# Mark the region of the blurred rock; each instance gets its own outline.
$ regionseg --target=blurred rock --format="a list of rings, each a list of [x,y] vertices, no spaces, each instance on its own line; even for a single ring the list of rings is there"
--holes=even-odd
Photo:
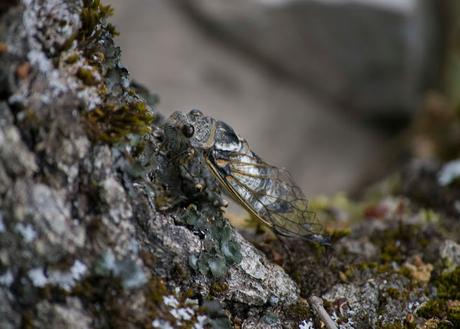
[[[238,0],[234,1],[218,0],[180,0],[194,17],[205,23],[210,30],[279,71],[309,87],[313,88],[343,105],[346,109],[358,111],[366,118],[404,116],[414,111],[422,90],[428,82],[428,78],[433,72],[433,49],[436,41],[434,24],[435,16],[431,0],[416,1],[404,0],[395,2],[369,1],[274,0]]]
[[[440,255],[441,257],[446,263],[447,268],[450,269],[460,266],[460,244],[457,243],[451,240],[446,240],[440,247]]]

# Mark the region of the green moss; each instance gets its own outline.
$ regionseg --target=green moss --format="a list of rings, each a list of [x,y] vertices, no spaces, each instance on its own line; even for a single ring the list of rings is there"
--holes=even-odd
[[[388,323],[383,325],[378,326],[379,329],[412,329],[416,328],[416,324],[414,323],[407,323],[406,321],[402,322],[399,321],[399,322]]]
[[[88,68],[82,67],[80,67],[77,71],[76,75],[85,85],[90,86],[94,86],[101,82],[99,80],[97,77],[96,73],[92,70]]]
[[[460,301],[451,301],[447,303],[447,320],[451,322],[454,326],[456,328],[460,328]]]
[[[419,316],[428,319],[433,318],[437,318],[441,319],[445,317],[447,308],[446,303],[444,300],[429,300],[429,301],[423,304],[417,311],[417,316]]]
[[[84,0],[82,10],[80,14],[80,19],[82,24],[80,29],[68,38],[61,48],[61,50],[66,50],[71,47],[75,40],[82,42],[89,40],[95,40],[100,38],[103,33],[108,33],[112,36],[118,35],[118,33],[113,25],[106,22],[107,18],[113,15],[113,8],[109,5],[103,5],[100,0]]]
[[[394,240],[389,240],[384,246],[383,244],[381,255],[381,260],[386,263],[390,262],[395,261],[399,263],[403,260],[402,253],[400,249],[400,245]]]
[[[291,320],[300,322],[301,321],[312,317],[312,316],[309,305],[308,304],[304,299],[298,299],[296,302],[288,306],[284,309],[284,312],[287,318]]]
[[[336,229],[329,233],[332,243],[334,243],[345,237],[350,235],[351,234],[351,230],[350,228],[347,228],[343,229]]]
[[[126,328],[126,321],[135,323],[138,321],[132,308],[126,305],[127,296],[124,291],[121,280],[118,278],[110,276],[90,275],[76,285],[70,294],[79,298],[84,304],[89,312],[94,316],[95,320],[94,327],[121,328]]]
[[[445,319],[445,321],[441,322],[446,324],[447,328],[456,328],[460,327],[460,301],[452,301],[440,299],[435,299],[427,302],[418,309],[417,315],[423,318],[429,319],[434,318],[441,319]]]
[[[116,57],[119,55],[119,51],[113,44],[113,37],[119,34],[118,33],[113,25],[107,22],[108,17],[114,14],[111,5],[103,5],[100,0],[84,0],[84,6],[80,15],[82,26],[74,38],[79,40],[78,44],[80,49],[86,58],[91,64],[95,64],[102,69],[104,63],[107,59],[107,55],[110,54]],[[105,41],[102,43],[99,41]]]
[[[412,279],[412,274],[411,270],[407,267],[401,267],[398,272],[402,275],[406,277],[407,278]]]
[[[186,264],[180,263],[182,262],[176,262],[178,263],[174,263],[174,265],[172,269],[172,274],[176,282],[183,282],[189,280],[190,276],[190,272],[189,269]]]
[[[214,296],[218,296],[222,295],[226,292],[227,292],[229,288],[228,284],[224,281],[215,281],[217,282],[213,282],[210,287],[210,294]]]
[[[356,267],[360,272],[365,271],[373,271],[377,273],[383,274],[384,273],[393,272],[394,270],[391,265],[392,264],[387,263],[371,262],[363,262],[358,264],[357,263]]]
[[[34,314],[32,310],[22,310],[21,323],[21,329],[35,329],[36,327],[34,324],[34,320],[36,316]]]
[[[84,0],[83,2],[84,6],[81,13],[81,17],[82,27],[80,31],[80,38],[86,38],[93,37],[99,28],[100,30],[100,25],[105,23],[104,21],[109,17],[113,15],[113,8],[109,5],[103,5],[100,0]],[[106,29],[113,35],[117,35],[116,29],[113,25],[109,24]]]
[[[131,134],[137,134],[142,135],[150,132],[153,119],[153,115],[148,108],[143,102],[135,102],[131,103],[119,105],[106,105],[100,108],[97,108],[89,112],[83,113],[89,133],[93,138],[99,140],[112,144],[123,142]]]
[[[75,64],[80,58],[80,55],[78,53],[74,53],[70,55],[65,59],[65,63],[71,65],[71,64]]]
[[[438,297],[448,299],[456,300],[460,299],[460,267],[458,267],[451,272],[443,273],[440,278],[436,281],[436,286],[438,290]]]
[[[102,101],[100,106],[90,111],[83,112],[83,119],[89,135],[95,140],[112,144],[128,142],[130,135],[143,135],[149,132],[154,118],[149,106],[135,94],[129,95],[129,80],[127,71],[118,65],[120,58],[120,49],[114,45],[113,38],[117,33],[114,27],[107,22],[107,18],[113,14],[113,9],[108,5],[103,5],[100,0],[83,0],[83,7],[81,13],[81,27],[76,36],[72,37],[78,39],[78,47],[87,65],[78,69],[76,75],[86,86],[97,86],[97,92]],[[64,61],[68,64],[75,63],[80,55],[72,54]]]
[[[394,322],[396,323],[391,323],[379,326],[379,329],[406,329],[406,326],[400,322]]]
[[[453,329],[458,327],[454,327],[454,326],[451,322],[447,321],[442,321],[437,324],[437,328],[435,329]]]
[[[387,229],[383,231],[379,231],[373,234],[370,239],[372,243],[380,249],[380,264],[390,264],[394,262],[401,264],[411,255],[412,250],[418,250],[423,251],[429,243],[429,240],[419,225],[407,225],[399,224],[398,226]]]
[[[153,276],[149,281],[145,290],[145,295],[147,302],[150,306],[149,309],[154,309],[160,305],[163,301],[163,297],[169,294],[168,290],[165,283],[161,278]]]
[[[400,299],[402,297],[401,294],[400,290],[396,288],[391,287],[387,289],[386,292],[388,295],[390,297],[394,299]]]

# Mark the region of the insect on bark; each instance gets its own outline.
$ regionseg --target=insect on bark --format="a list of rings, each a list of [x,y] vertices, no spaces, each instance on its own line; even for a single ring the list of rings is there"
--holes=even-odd
[[[189,141],[193,149],[201,150],[211,171],[220,183],[232,197],[258,219],[270,227],[279,235],[292,238],[300,238],[310,241],[318,242],[324,245],[330,245],[330,238],[322,234],[322,226],[318,222],[314,213],[308,209],[308,202],[300,188],[294,184],[290,175],[286,170],[275,167],[265,162],[250,149],[248,143],[236,134],[230,126],[223,122],[204,115],[198,110],[193,110],[188,113],[175,112],[167,120],[166,125],[176,131]]]

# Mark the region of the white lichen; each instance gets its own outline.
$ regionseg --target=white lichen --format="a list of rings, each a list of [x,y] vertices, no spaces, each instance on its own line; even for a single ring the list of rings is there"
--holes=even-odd
[[[181,292],[179,288],[175,287],[173,295],[163,296],[163,304],[168,307],[168,311],[171,316],[175,319],[172,323],[158,318],[152,321],[152,326],[155,328],[164,328],[160,325],[170,325],[175,328],[178,327],[182,327],[185,325],[189,325],[195,329],[204,329],[207,322],[207,316],[199,314],[199,304],[198,300],[188,298],[183,301],[178,301],[182,298],[179,298]],[[168,316],[168,320],[172,317]]]
[[[203,315],[199,315],[198,317],[197,315],[197,322],[194,324],[193,329],[204,329],[207,321],[207,317]]]
[[[445,164],[440,171],[438,175],[438,181],[439,185],[443,186],[447,186],[460,176],[460,160],[455,160]]]
[[[44,287],[48,282],[48,280],[46,276],[45,275],[43,268],[42,268],[38,267],[40,268],[35,268],[28,271],[28,276],[31,280],[33,285],[36,287]]]
[[[78,8],[82,3],[72,4],[59,0],[38,1],[32,0],[23,0],[24,6],[23,23],[24,29],[19,33],[10,33],[14,38],[8,42],[10,52],[21,54],[22,48],[13,46],[21,43],[22,39],[26,39],[28,48],[27,59],[33,69],[39,76],[39,80],[48,84],[48,88],[42,88],[31,97],[29,93],[28,79],[24,79],[15,93],[11,95],[9,101],[13,103],[20,103],[26,105],[32,97],[46,105],[61,97],[66,93],[74,93],[90,109],[96,108],[102,101],[95,86],[86,86],[75,74],[78,67],[89,66],[88,62],[82,55],[78,65],[60,65],[56,67],[49,55],[60,51],[60,47],[69,41],[81,27],[80,12]],[[76,44],[75,40],[61,58],[65,58],[66,53],[76,52]],[[100,74],[95,70],[95,75]]]
[[[299,329],[313,329],[315,328],[313,322],[313,321],[311,318],[307,320],[303,320],[299,325]]]
[[[166,305],[174,308],[178,306],[179,304],[179,303],[175,296],[169,295],[171,296],[163,296],[163,303]]]
[[[123,279],[123,286],[128,289],[132,289],[140,287],[144,285],[148,280],[146,274],[145,274],[140,266],[135,266],[129,275],[125,276]]]
[[[37,236],[37,232],[35,230],[32,225],[29,224],[17,223],[15,226],[16,231],[21,234],[25,242],[29,243],[35,240]]]
[[[32,282],[34,286],[39,287],[43,287],[48,284],[56,285],[69,292],[75,285],[78,281],[82,279],[87,271],[87,266],[78,260],[76,260],[72,266],[68,271],[64,271],[52,270],[48,272],[48,275],[45,275],[44,269],[40,267],[32,269],[27,273]]]
[[[80,280],[84,275],[87,271],[87,267],[85,264],[78,260],[76,260],[72,266],[70,270],[70,271],[72,275],[75,280]]]
[[[121,184],[113,177],[109,177],[103,181],[102,185],[104,190],[104,201],[111,205],[109,212],[110,217],[115,223],[119,223],[124,220],[131,218],[133,213],[130,205],[127,201],[126,194]]]
[[[37,68],[42,72],[47,74],[51,77],[50,78],[54,76],[56,79],[57,75],[57,71],[56,73],[51,62],[48,58],[43,52],[36,49],[32,49],[28,54],[27,56],[29,63]]]
[[[182,320],[187,321],[191,320],[195,313],[196,312],[192,309],[188,307],[184,308],[172,309],[170,312],[172,316],[179,320]]]
[[[68,252],[74,252],[78,247],[84,246],[86,233],[83,227],[77,222],[71,220],[70,208],[64,199],[62,191],[53,189],[46,185],[42,184],[36,184],[31,187],[29,193],[31,198],[28,210],[30,216],[34,218],[34,223],[41,234],[49,244],[56,245],[65,243]]]
[[[3,221],[3,216],[1,212],[0,213],[0,233],[5,232],[6,228]]]
[[[10,270],[7,270],[4,274],[0,276],[0,285],[3,285],[8,287],[14,282],[14,278],[13,275]]]
[[[105,252],[101,261],[99,264],[99,274],[106,275],[113,275],[117,277],[121,278],[122,282],[124,288],[129,289],[133,289],[141,286],[145,284],[148,280],[148,278],[144,271],[140,261],[136,261],[129,255],[120,260],[117,259],[112,251],[108,250],[109,251]]]
[[[343,319],[344,318],[340,318],[335,311],[331,314],[331,319],[335,322],[336,322],[338,329],[354,329],[354,322],[351,317],[351,316],[355,314],[355,312],[350,309],[346,312],[347,317],[347,321],[345,323]]]
[[[49,282],[57,285],[69,292],[75,285],[85,274],[87,270],[87,266],[78,260],[76,260],[68,272],[56,271],[50,271],[49,278]]]
[[[156,319],[152,321],[152,326],[153,328],[168,329],[174,329],[168,321]]]

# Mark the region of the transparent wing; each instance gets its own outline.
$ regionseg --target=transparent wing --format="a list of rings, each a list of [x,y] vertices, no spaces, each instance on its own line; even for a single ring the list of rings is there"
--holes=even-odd
[[[252,213],[261,220],[273,228],[278,234],[289,237],[300,237],[325,244],[329,243],[327,237],[320,235],[324,228],[318,222],[314,213],[308,209],[308,202],[300,189],[294,184],[290,175],[286,170],[275,167],[266,163],[250,150],[245,141],[238,152],[231,152],[221,156],[216,165],[225,165],[226,170],[213,170],[219,175],[220,179],[230,192],[236,195],[238,200]],[[215,157],[219,157],[218,153]]]

